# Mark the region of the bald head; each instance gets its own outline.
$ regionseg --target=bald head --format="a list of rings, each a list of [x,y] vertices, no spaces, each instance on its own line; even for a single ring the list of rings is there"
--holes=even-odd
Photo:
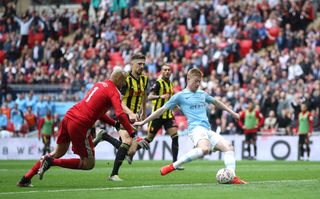
[[[111,72],[110,80],[114,83],[116,87],[120,90],[125,86],[126,82],[127,73],[120,68],[116,67],[115,67],[112,73]]]

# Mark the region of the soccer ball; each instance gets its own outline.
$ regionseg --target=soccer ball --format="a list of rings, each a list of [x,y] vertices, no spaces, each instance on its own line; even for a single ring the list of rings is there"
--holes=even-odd
[[[219,184],[228,184],[232,182],[234,178],[234,174],[231,170],[226,168],[223,168],[219,170],[218,171],[216,175],[216,179]]]

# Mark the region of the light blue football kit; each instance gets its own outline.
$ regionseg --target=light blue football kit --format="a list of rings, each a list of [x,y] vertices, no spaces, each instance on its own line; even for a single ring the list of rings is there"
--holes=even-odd
[[[212,131],[211,130],[210,124],[208,120],[206,109],[207,103],[212,103],[216,100],[207,93],[202,90],[198,90],[195,92],[193,92],[188,89],[185,89],[179,92],[172,96],[169,100],[164,106],[167,108],[172,109],[178,105],[180,109],[187,118],[188,124],[188,135],[191,139],[195,147],[200,140],[205,139],[209,140],[214,148],[217,143],[223,138],[218,134]]]
[[[188,124],[188,128],[189,134],[196,126],[201,126],[207,129],[210,129],[210,126],[206,112],[206,109],[207,103],[213,103],[215,99],[207,93],[201,90],[197,90],[195,93],[190,91],[189,89],[185,89],[180,92],[179,92],[172,96],[169,100],[164,106],[167,108],[172,109],[176,106],[178,105],[181,110],[186,117],[187,117]]]

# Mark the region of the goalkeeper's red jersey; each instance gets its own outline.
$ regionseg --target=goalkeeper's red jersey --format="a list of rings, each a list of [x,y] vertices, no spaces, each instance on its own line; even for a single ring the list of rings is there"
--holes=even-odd
[[[97,120],[101,120],[114,126],[115,121],[105,114],[112,106],[119,121],[122,125],[129,133],[133,133],[133,129],[129,121],[127,116],[124,112],[122,108],[119,91],[111,80],[105,80],[107,81],[97,83],[90,89],[85,97],[79,102],[67,111],[65,117],[66,117],[74,121],[87,128],[91,128]]]

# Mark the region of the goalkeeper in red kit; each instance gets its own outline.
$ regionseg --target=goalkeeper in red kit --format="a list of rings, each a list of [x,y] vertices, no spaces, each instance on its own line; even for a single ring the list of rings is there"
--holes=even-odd
[[[129,120],[122,108],[119,91],[126,83],[127,74],[120,69],[117,69],[111,75],[110,80],[96,83],[84,98],[74,106],[68,110],[61,123],[58,133],[56,150],[48,155],[43,156],[40,160],[36,162],[32,168],[15,184],[20,187],[32,187],[31,180],[34,175],[38,174],[40,179],[42,179],[45,172],[52,166],[57,166],[70,169],[83,170],[89,170],[93,168],[95,164],[95,156],[91,133],[91,128],[97,120],[107,123],[114,126],[119,126],[120,123],[131,137],[135,138],[135,130],[131,125]],[[70,143],[72,143],[72,149],[74,153],[80,156],[80,158],[59,159],[68,151]],[[113,108],[119,121],[117,122],[105,114],[111,108]],[[119,150],[116,157],[122,154]]]

